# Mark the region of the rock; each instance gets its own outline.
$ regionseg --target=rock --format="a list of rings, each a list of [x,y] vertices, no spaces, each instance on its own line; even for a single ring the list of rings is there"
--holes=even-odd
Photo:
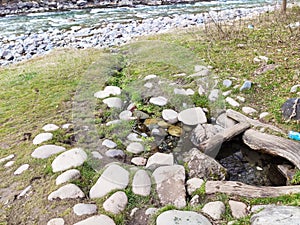
[[[182,89],[174,88],[174,94],[177,95],[175,94],[180,95],[186,95],[186,93],[185,89]]]
[[[220,91],[218,89],[215,89],[211,90],[211,91],[208,97],[209,101],[214,102],[218,100]]]
[[[156,221],[156,225],[211,225],[211,224],[207,218],[202,215],[202,214],[191,211],[190,211],[189,211],[169,210],[164,212],[157,217]]]
[[[117,149],[111,149],[107,151],[106,150],[105,154],[107,157],[112,158],[121,158],[125,157],[125,153],[121,150]]]
[[[191,199],[189,204],[192,206],[195,206],[200,204],[200,196],[198,195],[194,195]]]
[[[259,119],[263,119],[270,115],[268,112],[263,112],[259,115]]]
[[[51,133],[41,133],[37,135],[33,140],[33,144],[36,145],[40,144],[44,142],[52,139],[53,138],[53,134]]]
[[[216,220],[220,220],[225,212],[225,206],[223,202],[219,201],[214,201],[216,202],[210,202],[204,205],[203,209],[202,207],[202,212],[208,215],[213,219]]]
[[[246,114],[248,115],[252,115],[257,113],[257,110],[254,109],[250,107],[242,107],[242,111]]]
[[[85,195],[81,190],[79,187],[74,184],[65,184],[67,185],[63,186],[57,190],[53,192],[48,196],[48,200],[51,201],[57,199],[69,199],[84,198],[85,196]]]
[[[102,146],[103,145],[108,148],[112,149],[118,146],[117,145],[115,142],[114,142],[108,139],[106,139],[102,142]]]
[[[252,84],[252,82],[247,80],[247,82],[246,80],[240,88],[240,91],[249,90],[251,88]]]
[[[228,117],[227,117],[226,113],[223,113],[221,114],[217,117],[216,124],[219,125],[224,128],[229,128],[237,124],[238,123],[234,120]]]
[[[150,178],[148,174],[145,170],[138,170],[135,174],[133,179],[132,186],[132,190],[134,194],[143,196],[147,196],[150,194],[151,190],[151,182]]]
[[[228,79],[225,79],[223,82],[223,87],[224,85],[227,89],[228,88],[232,85],[232,81]]]
[[[148,82],[144,84],[144,88],[145,87],[149,89],[151,89],[153,86],[153,84],[149,82]]]
[[[157,75],[156,75],[150,74],[152,75],[147,75],[144,79],[145,81],[148,80],[157,78]]]
[[[297,89],[300,88],[300,87],[299,83],[298,85],[294,85],[290,90],[291,93],[295,93],[299,90]]]
[[[65,223],[64,219],[62,218],[55,218],[51,219],[50,221],[48,221],[47,225],[64,225]]]
[[[121,191],[117,191],[106,200],[103,204],[103,206],[104,210],[113,214],[118,214],[125,210],[126,206],[128,202],[128,199],[125,193]]]
[[[31,156],[34,158],[44,159],[49,157],[55,154],[61,153],[62,152],[66,150],[67,149],[61,146],[53,145],[44,145],[37,148],[32,152]]]
[[[159,210],[156,208],[150,207],[152,208],[148,208],[145,212],[145,215],[149,216],[147,215],[153,215]]]
[[[237,100],[240,102],[244,103],[245,102],[245,98],[240,96],[236,96]]]
[[[196,146],[199,146],[203,141],[207,140],[215,135],[218,131],[214,125],[210,124],[198,124],[192,131],[190,137],[191,142]]]
[[[222,95],[226,97],[230,95],[232,92],[232,90],[229,90],[222,93]]]
[[[195,177],[193,178],[192,178],[188,180],[187,181],[186,183],[187,187],[187,191],[189,195],[192,195],[194,191],[195,192],[197,189],[201,188],[201,187],[204,182],[204,180],[196,177]]]
[[[56,157],[52,163],[52,166],[53,172],[57,172],[67,170],[71,168],[80,166],[84,163],[87,158],[87,153],[86,155],[85,151],[80,148],[74,148],[63,153]]]
[[[280,225],[285,224],[294,225],[298,225],[300,220],[300,207],[292,206],[281,206],[269,205],[271,206],[267,206],[261,211],[256,214],[252,215],[250,220],[251,224],[252,225]]]
[[[111,95],[120,95],[121,93],[121,89],[119,87],[115,86],[106,86],[104,90],[102,91],[96,92],[94,95],[94,97],[102,99],[105,98],[109,97]]]
[[[65,124],[63,124],[62,127],[62,129],[68,129],[73,125],[69,123]]]
[[[225,101],[230,105],[233,107],[238,107],[241,105],[239,103],[230,97],[226,97]]]
[[[74,224],[75,225],[101,225],[99,224],[104,225],[116,225],[114,221],[109,217],[105,215],[95,215],[97,216],[93,216],[81,221]]]
[[[186,199],[185,182],[185,170],[183,166],[179,165],[176,165],[172,166],[162,166],[158,168],[154,171],[152,175],[153,175],[156,185],[156,190],[159,198],[162,205],[166,205],[171,204],[178,208],[182,208],[186,206],[186,202],[185,197]]]
[[[206,115],[200,107],[195,107],[197,108],[191,108],[181,111],[178,116],[178,120],[185,124],[186,125],[191,125],[189,126],[200,124],[206,123],[207,121]]]
[[[169,127],[167,131],[168,131],[169,134],[176,137],[180,137],[182,133],[182,128],[178,126],[173,126],[173,125]],[[160,136],[167,136],[163,133],[164,134]]]
[[[161,166],[163,166],[170,165],[170,166],[174,164],[174,158],[172,154],[169,154],[161,153],[158,152],[150,156],[148,160],[145,168],[153,170],[158,167]]]
[[[59,129],[59,127],[57,125],[53,124],[48,124],[44,126],[43,127],[42,129],[46,132],[55,131]]]
[[[91,153],[93,158],[98,159],[103,159],[103,157],[100,153],[96,151],[92,151]]]
[[[233,217],[238,219],[243,217],[247,216],[247,205],[244,203],[236,201],[230,200],[229,199],[229,204],[232,214]]]
[[[24,164],[20,166],[14,173],[14,175],[19,175],[26,171],[27,169],[28,171],[29,165],[30,164]]]
[[[8,168],[14,165],[15,161],[9,161],[3,166],[6,168]]]
[[[198,90],[198,94],[201,96],[205,94],[205,90],[202,85],[199,85]]]
[[[133,142],[131,143],[127,146],[126,151],[130,152],[134,154],[138,154],[144,152],[145,150],[144,146],[139,142]]]
[[[214,159],[196,149],[197,148],[193,148],[187,153],[187,157],[184,158],[184,162],[186,162],[187,167],[189,171],[188,174],[189,178],[197,177],[200,178],[208,180],[225,180],[225,179],[227,175],[227,170],[220,164]]]
[[[114,108],[121,109],[123,104],[121,99],[117,97],[109,97],[111,98],[107,98],[103,100],[103,103],[107,105],[110,108]]]
[[[97,205],[93,204],[87,204],[80,203],[76,204],[73,208],[73,212],[78,216],[87,215],[93,214],[97,212]]]
[[[131,163],[138,166],[142,166],[146,165],[147,159],[146,159],[142,157],[134,157],[131,159]]]
[[[168,123],[173,124],[177,122],[178,120],[178,113],[175,111],[171,109],[166,109],[162,111],[162,116],[164,120]]]
[[[135,133],[131,133],[127,136],[127,140],[134,142],[142,142],[143,141],[139,136],[139,135]]]
[[[151,97],[149,101],[151,103],[155,105],[162,106],[166,105],[168,101],[165,97],[160,96],[158,97]]]
[[[68,182],[68,181],[80,178],[81,175],[79,170],[75,169],[70,169],[72,170],[68,170],[61,174],[56,178],[56,185],[58,185]]]
[[[287,120],[291,119],[296,120],[300,120],[300,99],[298,98],[290,98],[283,104],[281,108],[284,119]]]
[[[126,120],[124,121],[132,120],[133,119],[132,114],[132,112],[128,110],[124,110],[126,111],[122,111],[119,115],[120,120]]]
[[[29,194],[27,193],[31,190],[32,186],[30,185],[26,187],[17,197],[17,199],[19,199],[23,197],[27,194]]]
[[[2,163],[10,160],[14,158],[16,156],[13,154],[11,154],[5,157],[0,159],[0,163]]]
[[[95,185],[91,188],[90,193],[90,198],[100,198],[104,196],[110,192],[114,190],[120,189],[121,190],[126,188],[129,182],[129,172],[123,168],[118,165],[114,164],[113,164],[106,168],[105,170],[97,181]]]

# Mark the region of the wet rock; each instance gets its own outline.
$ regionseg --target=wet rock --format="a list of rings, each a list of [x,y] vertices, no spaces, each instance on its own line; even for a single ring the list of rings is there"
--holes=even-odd
[[[55,154],[61,153],[62,152],[66,150],[64,147],[55,145],[44,145],[37,148],[32,152],[31,156],[34,158],[44,159],[49,157]]]
[[[51,219],[50,221],[48,221],[47,225],[64,225],[65,223],[64,219],[62,218],[55,218]]]
[[[136,154],[138,154],[144,152],[145,150],[144,146],[139,142],[133,142],[131,143],[127,146],[126,151]]]
[[[107,225],[116,225],[114,221],[109,217],[105,215],[95,215],[97,216],[93,216],[81,221],[74,224],[75,225],[96,225],[100,224]]]
[[[68,170],[63,173],[56,178],[56,185],[58,185],[68,182],[68,181],[80,178],[81,175],[79,170],[75,169],[70,169],[72,170]]]
[[[23,173],[24,172],[29,169],[29,164],[24,164],[20,166],[14,173],[14,175],[19,175]]]
[[[259,115],[259,119],[263,119],[269,116],[270,114],[267,112],[263,112]]]
[[[33,144],[36,145],[40,144],[44,142],[52,139],[53,138],[53,134],[51,133],[41,133],[37,135],[33,140]]]
[[[187,181],[186,183],[187,187],[187,191],[189,195],[192,195],[194,191],[195,192],[197,189],[201,188],[201,187],[204,182],[204,180],[196,177],[195,177],[193,178],[192,178],[188,180]]]
[[[174,163],[174,158],[172,154],[169,154],[161,153],[158,152],[150,156],[148,160],[145,168],[153,170],[154,169],[160,166],[173,165]]]
[[[168,101],[165,97],[160,96],[158,97],[154,97],[150,98],[149,102],[153,104],[158,106],[162,106],[166,105]]]
[[[213,219],[216,220],[220,220],[225,212],[225,204],[223,202],[219,201],[214,201],[216,202],[210,202],[204,205],[203,209],[202,207],[202,212],[208,215]]]
[[[211,224],[207,218],[202,215],[202,214],[191,211],[190,211],[189,211],[169,210],[164,212],[157,217],[156,221],[156,225],[201,225],[211,225]]]
[[[126,188],[128,184],[129,180],[129,172],[123,168],[118,165],[114,164],[113,164],[106,168],[105,170],[97,181],[95,185],[91,188],[90,193],[90,198],[100,198],[104,196],[110,192],[114,190],[119,189],[121,190]]]
[[[199,107],[195,107],[197,108],[191,108],[181,111],[178,116],[178,120],[185,124],[186,125],[193,125],[202,124],[207,122],[207,119],[205,114],[201,108]]]
[[[126,206],[128,202],[128,199],[125,193],[121,191],[118,191],[109,197],[103,204],[103,206],[104,210],[113,214],[118,214],[125,210]]]
[[[132,184],[132,189],[133,193],[139,195],[143,196],[147,196],[150,194],[151,190],[151,182],[150,178],[148,174],[145,170],[139,170],[135,173]]]
[[[16,156],[13,154],[11,154],[5,157],[0,159],[0,163],[2,163],[10,160],[14,158]]]
[[[118,146],[117,145],[115,142],[114,142],[110,140],[106,139],[102,142],[102,145],[108,148],[112,149]]]
[[[162,116],[164,120],[168,123],[173,124],[177,122],[178,120],[178,113],[175,111],[171,109],[166,109],[162,111]]]
[[[247,205],[245,203],[231,200],[229,200],[229,203],[228,201],[231,211],[233,217],[238,219],[243,217],[247,216]]]
[[[46,132],[49,132],[58,130],[60,128],[56,125],[54,124],[48,124],[44,126],[43,127],[42,129]]]
[[[114,108],[121,109],[123,104],[121,99],[117,97],[109,97],[111,98],[107,98],[103,100],[103,103],[107,105],[110,108]]]
[[[246,100],[245,98],[240,96],[236,96],[236,99],[240,102],[244,103]]]
[[[142,142],[143,141],[139,136],[139,135],[135,133],[131,133],[127,136],[127,140],[134,142]]]
[[[185,184],[185,170],[183,166],[179,165],[175,165],[173,166],[162,166],[158,168],[154,171],[152,175],[153,175],[156,185],[156,190],[159,198],[162,205],[166,205],[170,204],[174,205],[178,208],[182,208],[186,206],[186,202],[185,197],[186,197]]]
[[[80,203],[76,204],[73,208],[73,212],[78,216],[87,215],[93,214],[97,212],[97,205],[93,204],[87,204]]]
[[[251,88],[252,84],[252,82],[247,80],[247,82],[246,80],[240,88],[240,92],[241,91],[249,90]]]
[[[230,97],[226,97],[225,101],[230,105],[233,107],[238,107],[241,105],[239,103],[232,98]]]
[[[68,184],[64,186],[53,192],[48,196],[48,200],[51,201],[57,199],[69,199],[84,198],[85,196],[84,194],[79,187],[74,184]]]

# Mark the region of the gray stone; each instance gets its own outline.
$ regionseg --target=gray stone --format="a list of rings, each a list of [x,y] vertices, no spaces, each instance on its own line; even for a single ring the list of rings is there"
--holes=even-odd
[[[110,192],[114,190],[121,189],[121,190],[126,188],[129,182],[129,172],[123,168],[118,165],[114,164],[113,164],[106,168],[105,170],[97,181],[95,185],[91,188],[90,193],[90,198],[100,198],[104,196]]]
[[[191,199],[189,203],[191,206],[195,206],[200,204],[200,196],[198,195],[194,195]]]
[[[127,146],[126,151],[136,154],[138,154],[144,152],[145,150],[144,146],[139,142],[133,142],[131,143]]]
[[[202,124],[207,122],[207,119],[205,114],[201,108],[199,107],[194,107],[196,108],[191,108],[181,111],[178,116],[178,120],[185,124],[186,125],[193,125]]]
[[[93,158],[98,159],[103,159],[103,156],[97,151],[92,151],[91,153]]]
[[[47,132],[54,131],[58,130],[59,128],[57,125],[53,124],[48,124],[44,126],[43,127],[42,129]]]
[[[68,184],[64,186],[63,186],[57,190],[53,192],[48,196],[48,200],[51,201],[57,199],[69,199],[84,198],[85,196],[85,195],[81,190],[79,187],[74,184]]]
[[[121,158],[125,157],[125,153],[121,150],[117,149],[111,149],[107,151],[106,150],[105,154],[107,157],[112,158]]]
[[[84,150],[83,150],[80,148],[74,148],[63,153],[56,157],[52,163],[52,166],[53,172],[57,172],[67,170],[71,168],[77,167],[82,165],[85,161],[87,159],[87,155]]]
[[[132,120],[133,119],[132,114],[132,112],[128,110],[124,110],[126,111],[122,111],[119,115],[119,118],[122,120],[129,121],[127,120]]]
[[[283,104],[281,108],[284,119],[289,120],[291,119],[296,120],[300,120],[300,102],[299,98],[290,98]]]
[[[148,114],[138,110],[135,110],[133,113],[134,117],[138,118],[136,119],[144,120],[150,117],[149,116]]]
[[[145,81],[148,80],[157,78],[157,75],[151,74],[152,75],[147,75],[144,79]]]
[[[231,200],[229,200],[229,203],[228,201],[231,211],[233,217],[238,219],[243,217],[247,216],[247,205],[245,203]]]
[[[188,76],[191,77],[204,77],[209,75],[210,73],[209,68],[205,66],[196,66],[195,69],[195,73]]]
[[[165,121],[171,124],[173,124],[177,122],[178,120],[178,113],[175,111],[171,109],[166,109],[162,111],[162,116]]]
[[[189,195],[192,195],[194,191],[195,192],[197,189],[201,188],[201,187],[204,182],[204,180],[196,177],[195,177],[193,178],[192,178],[188,180],[187,181],[186,183],[187,187],[187,191]]]
[[[17,199],[19,199],[27,195],[30,190],[31,190],[32,186],[30,185],[26,187],[17,197]]]
[[[109,217],[105,215],[95,215],[97,216],[93,216],[81,221],[74,224],[75,225],[116,225],[114,221]]]
[[[230,95],[232,92],[232,90],[229,90],[222,93],[222,95],[226,97]]]
[[[183,166],[179,165],[175,165],[173,166],[162,166],[158,168],[154,171],[152,175],[153,175],[156,185],[156,190],[159,198],[162,205],[166,205],[170,204],[174,205],[178,208],[182,208],[186,206],[186,202],[185,197],[186,199],[185,180],[185,170]]]
[[[112,149],[118,146],[117,145],[115,142],[114,142],[108,139],[106,139],[102,142],[102,146],[103,145],[108,148]]]
[[[133,193],[139,195],[143,196],[147,196],[150,194],[151,190],[151,180],[148,174],[145,170],[139,170],[135,173],[132,184],[132,189]]]
[[[155,105],[162,106],[166,105],[168,101],[165,97],[160,96],[158,97],[154,97],[150,98],[149,102]]]
[[[144,84],[144,88],[145,87],[149,89],[151,89],[153,86],[153,84],[149,82],[148,82]]]
[[[94,95],[94,97],[102,99],[105,98],[109,97],[111,95],[120,95],[121,93],[121,89],[119,87],[115,86],[106,86],[103,91],[96,92]]]
[[[229,128],[235,125],[236,124],[238,123],[234,120],[228,117],[227,117],[226,113],[223,113],[221,114],[217,117],[216,124],[219,125],[224,128]]]
[[[15,161],[9,161],[3,166],[6,168],[8,168],[14,165]]]
[[[190,178],[196,177],[208,180],[225,180],[225,179],[227,175],[227,170],[220,164],[214,159],[195,148],[192,148],[186,155],[188,156],[183,159],[186,163],[188,170],[188,174]]]
[[[29,169],[29,164],[24,164],[20,166],[14,173],[14,175],[19,175],[23,173],[24,172]]]
[[[242,111],[246,114],[248,115],[252,115],[257,113],[257,110],[254,109],[250,107],[242,107]]]
[[[62,127],[62,129],[68,129],[73,125],[69,123],[65,124],[63,124]]]
[[[68,182],[68,181],[80,178],[81,175],[79,170],[75,169],[70,169],[72,170],[68,170],[61,174],[56,178],[56,185],[58,185]]]
[[[11,154],[5,157],[0,159],[0,163],[3,163],[10,160],[14,158],[16,156],[13,154]]]
[[[117,191],[117,192],[110,196],[103,204],[103,206],[104,210],[113,214],[118,214],[125,210],[126,206],[127,206],[128,200],[127,196],[124,192],[120,191]]]
[[[147,162],[146,167],[148,169],[152,169],[152,170],[160,166],[167,165],[173,165],[174,163],[174,158],[172,154],[170,154],[160,153],[158,152],[149,157],[149,158]]]
[[[252,82],[247,80],[247,82],[246,80],[240,88],[240,91],[249,90],[251,88],[252,84]]]
[[[65,223],[63,218],[55,218],[51,219],[50,221],[48,221],[47,225],[64,225]]]
[[[270,115],[271,114],[267,112],[263,112],[259,115],[259,119],[263,119]]]
[[[236,96],[236,99],[240,102],[244,103],[246,100],[244,97],[240,96]]]
[[[138,166],[142,166],[146,165],[147,159],[146,159],[143,157],[134,157],[131,159],[131,163]]]
[[[228,88],[232,85],[232,81],[228,79],[225,79],[223,82],[223,87],[224,85],[227,89]]]
[[[230,105],[233,107],[239,107],[240,105],[237,101],[230,97],[226,97],[225,101]]]
[[[135,133],[131,133],[127,136],[127,140],[134,142],[142,142],[143,141],[139,136],[139,135]]]
[[[55,154],[61,153],[62,152],[66,150],[67,149],[61,146],[53,145],[44,145],[37,148],[33,151],[31,155],[33,158],[37,158],[44,159],[49,157]]]
[[[152,208],[148,208],[145,212],[145,215],[148,215],[146,216],[150,215],[154,215],[158,210],[158,208],[156,208],[150,207]]]
[[[169,210],[164,212],[157,217],[156,221],[156,225],[211,225],[211,224],[207,218],[202,215],[202,214],[191,211],[190,211],[189,211]]]
[[[36,145],[40,144],[44,142],[52,139],[53,138],[53,134],[51,133],[41,133],[37,135],[33,140],[33,144]]]
[[[121,109],[123,104],[121,99],[117,97],[109,97],[111,98],[107,98],[103,100],[103,103],[107,105],[110,108],[114,108]]]
[[[208,215],[213,219],[216,220],[220,220],[225,212],[225,204],[223,202],[219,201],[214,201],[216,202],[210,202],[204,205],[203,209],[202,207],[202,212]]]
[[[76,204],[73,208],[73,212],[78,216],[87,215],[93,214],[97,212],[97,205],[93,204],[89,204],[80,203]]]
[[[290,90],[291,93],[295,93],[299,90],[297,89],[300,88],[300,84],[296,85],[294,85]]]
[[[214,102],[218,100],[220,93],[221,92],[217,89],[213,89],[213,91],[212,89],[208,97],[209,101]]]
[[[191,137],[190,139],[192,143],[196,146],[199,146],[203,141],[207,140],[215,135],[218,131],[216,127],[214,125],[210,124],[198,124],[195,129],[193,129],[191,133]]]
[[[250,220],[251,224],[252,225],[281,225],[285,224],[292,225],[299,225],[300,223],[300,207],[294,206],[279,206],[271,205],[269,206],[265,206],[263,210],[252,216]]]
[[[205,90],[202,85],[199,85],[198,90],[198,94],[201,96],[205,94]]]

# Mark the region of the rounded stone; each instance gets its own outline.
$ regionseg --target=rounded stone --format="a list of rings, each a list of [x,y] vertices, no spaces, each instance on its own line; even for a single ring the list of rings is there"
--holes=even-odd
[[[189,126],[200,124],[208,122],[207,121],[206,115],[200,107],[194,107],[196,108],[191,108],[181,111],[178,116],[178,120],[185,124],[186,125],[191,125]]]
[[[237,201],[229,200],[229,203],[228,201],[232,214],[233,217],[238,219],[243,217],[247,216],[247,205],[245,203]]]
[[[15,161],[9,161],[3,166],[6,168],[8,168],[14,165]]]
[[[242,107],[242,111],[246,114],[248,115],[252,115],[257,113],[257,110],[254,109],[250,107]]]
[[[40,144],[44,142],[52,139],[53,138],[53,134],[51,133],[41,133],[37,135],[33,140],[33,144],[36,145]]]
[[[111,98],[107,98],[103,100],[103,103],[107,105],[110,108],[116,108],[121,109],[123,104],[121,99],[117,97],[109,97]]]
[[[111,149],[107,151],[106,150],[105,154],[107,157],[112,158],[121,158],[125,157],[125,153],[121,150],[117,149]]]
[[[147,161],[148,160],[142,157],[134,157],[131,159],[131,163],[138,166],[144,166],[146,163]]]
[[[148,169],[154,169],[160,166],[167,165],[173,165],[174,161],[174,158],[172,154],[169,154],[161,153],[158,152],[149,157],[149,158],[147,162],[146,167]]]
[[[195,192],[197,189],[201,188],[201,187],[204,182],[204,180],[199,178],[193,177],[195,178],[192,178],[188,180],[187,181],[186,183],[187,187],[187,191],[189,195],[192,195],[194,191]]]
[[[68,184],[64,186],[53,192],[48,196],[48,200],[51,201],[57,199],[67,199],[84,198],[85,196],[84,194],[79,187],[74,184]]]
[[[228,88],[232,85],[232,81],[228,79],[225,79],[223,82],[223,87],[224,85],[227,89]]]
[[[120,213],[126,208],[128,201],[127,195],[123,192],[122,191],[118,191],[109,197],[103,204],[103,206],[104,210],[113,214],[118,214]]]
[[[109,217],[105,215],[95,215],[97,216],[93,216],[81,221],[74,224],[75,225],[101,225],[99,224],[104,225],[116,225],[114,221]]]
[[[93,214],[97,212],[97,205],[93,204],[87,204],[80,203],[76,204],[73,208],[73,212],[78,216],[87,215]]]
[[[139,142],[133,142],[131,143],[127,146],[126,151],[136,154],[138,154],[144,152],[145,149],[143,145]]]
[[[53,124],[48,124],[44,126],[43,127],[42,129],[47,132],[51,131],[55,131],[59,129],[59,127],[57,125]]]
[[[166,109],[162,111],[162,116],[165,121],[171,124],[173,124],[177,122],[178,120],[178,113],[175,111],[171,109]]]
[[[165,97],[160,96],[158,97],[154,97],[150,98],[149,102],[155,105],[162,106],[166,105],[168,101]]]
[[[80,178],[81,175],[79,170],[75,169],[70,169],[72,170],[68,170],[61,174],[56,178],[56,185],[59,185],[67,182],[71,180]]]
[[[20,166],[14,173],[14,175],[19,175],[26,171],[27,169],[28,171],[29,165],[30,164],[24,164]]]
[[[34,158],[44,159],[49,157],[55,154],[61,153],[62,152],[66,150],[67,149],[61,146],[53,145],[44,145],[35,149],[34,152],[32,152],[31,156]]]
[[[150,194],[151,190],[151,180],[148,174],[145,170],[139,170],[135,173],[132,184],[132,189],[133,193],[139,195],[143,196],[147,196]]]
[[[216,202],[210,202],[204,205],[203,209],[202,207],[202,212],[208,215],[213,219],[216,220],[220,220],[225,212],[225,204],[223,202],[219,201],[214,201]]]
[[[128,110],[124,110],[126,111],[122,111],[119,115],[119,118],[122,120],[127,120],[125,121],[130,120],[132,119],[132,112]]]
[[[65,223],[64,219],[62,218],[55,218],[51,219],[50,221],[48,221],[47,225],[64,225]]]

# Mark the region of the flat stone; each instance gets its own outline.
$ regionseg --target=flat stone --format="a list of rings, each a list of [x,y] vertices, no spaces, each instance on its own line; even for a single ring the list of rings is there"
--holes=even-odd
[[[73,212],[78,216],[87,215],[93,214],[97,212],[97,205],[93,204],[89,204],[80,203],[76,204],[73,208]]]
[[[61,174],[56,178],[56,185],[58,185],[68,182],[68,181],[80,178],[81,175],[79,170],[75,169],[72,169],[68,170]]]
[[[238,123],[234,120],[228,117],[227,117],[226,113],[223,113],[221,114],[217,117],[216,124],[219,125],[224,128],[229,128],[235,125],[236,124]]]
[[[294,85],[290,90],[291,93],[295,93],[299,90],[297,89],[300,89],[300,84],[296,85]]]
[[[68,129],[73,125],[69,123],[64,124],[62,125],[62,129]]]
[[[107,98],[103,100],[103,103],[107,105],[110,108],[114,108],[121,109],[123,104],[121,99],[117,97],[109,97],[111,98]]]
[[[120,95],[121,93],[121,89],[119,87],[115,86],[106,86],[104,90],[96,92],[94,95],[94,97],[102,99],[109,97],[111,95]]]
[[[153,175],[156,185],[156,190],[161,204],[164,205],[172,204],[178,208],[182,208],[186,206],[186,202],[185,197],[186,199],[185,180],[185,170],[183,166],[179,165],[175,165],[173,166],[162,166],[158,168],[154,171],[152,175]]]
[[[226,97],[230,95],[232,92],[232,90],[229,90],[222,93],[222,95]]]
[[[171,124],[173,124],[177,122],[178,120],[178,113],[175,111],[171,109],[166,109],[162,111],[162,116],[165,121]]]
[[[202,124],[207,122],[207,119],[205,114],[201,108],[199,107],[194,107],[196,108],[191,108],[181,111],[178,116],[178,120],[185,124],[186,125],[193,125]]]
[[[247,82],[246,80],[240,88],[240,91],[249,90],[251,88],[252,84],[252,82],[247,80]]]
[[[135,133],[131,133],[127,136],[127,140],[134,142],[142,142],[143,141],[139,136],[139,135]]]
[[[138,166],[142,166],[146,165],[147,159],[146,159],[142,157],[134,157],[131,159],[131,163]]]
[[[44,142],[52,139],[53,138],[53,134],[51,133],[41,133],[37,135],[33,140],[33,144],[36,145],[40,144]]]
[[[228,79],[225,79],[223,82],[223,87],[224,85],[227,89],[228,88],[232,85],[232,81]]]
[[[107,151],[106,150],[105,154],[107,157],[112,158],[121,158],[125,157],[125,153],[121,150],[117,149],[111,149]]]
[[[158,97],[151,97],[149,101],[151,103],[155,105],[162,106],[166,105],[168,101],[165,97],[160,96]]]
[[[214,201],[216,202],[210,202],[204,205],[203,209],[202,207],[202,212],[208,215],[213,219],[216,220],[220,220],[225,212],[225,204],[223,202],[219,201]]]
[[[145,77],[144,78],[145,81],[148,80],[157,78],[157,75],[151,74],[152,75],[148,75]]]
[[[103,204],[103,206],[104,210],[113,214],[118,214],[125,210],[126,206],[127,206],[128,200],[127,196],[124,192],[120,191],[118,191],[109,197]]]
[[[240,96],[236,96],[236,99],[240,102],[244,103],[246,100],[244,97]]]
[[[15,161],[9,161],[3,166],[6,168],[8,168],[14,165]]]
[[[252,225],[284,225],[282,224],[291,225],[299,225],[300,217],[300,207],[296,206],[279,206],[272,205],[268,206],[265,206],[264,209],[256,214],[252,215],[250,220],[251,224]]]
[[[229,200],[229,203],[228,201],[231,211],[233,217],[238,219],[243,217],[247,216],[247,205],[245,203],[231,200]]]
[[[259,119],[263,119],[271,114],[267,112],[263,112],[259,115]]]
[[[91,153],[93,158],[98,159],[103,159],[103,156],[97,151],[92,151]]]
[[[208,97],[209,101],[214,102],[218,100],[220,94],[220,90],[216,89],[212,89],[214,90],[211,90],[209,96]]]
[[[87,155],[84,150],[83,150],[80,148],[74,148],[63,153],[56,157],[52,163],[52,166],[53,172],[57,172],[67,170],[71,168],[77,167],[82,165],[85,161],[87,159]]]
[[[187,89],[186,90],[186,95],[191,96],[189,95],[194,95],[195,93],[195,91],[189,88]]]
[[[149,157],[149,158],[147,162],[146,167],[148,169],[152,169],[152,170],[160,166],[173,165],[174,163],[174,158],[172,154],[169,154],[161,153],[158,152]]]
[[[14,158],[16,156],[13,154],[11,154],[5,157],[0,159],[0,163],[3,163],[10,160]]]
[[[85,196],[85,195],[81,190],[79,187],[74,184],[65,184],[67,185],[63,186],[57,190],[53,192],[48,196],[48,200],[51,201],[57,199],[69,199],[84,198]]]
[[[189,211],[169,210],[164,212],[157,217],[156,221],[156,225],[211,225],[211,224],[207,218],[202,215],[202,214],[191,211],[190,211]]]
[[[50,221],[48,221],[47,225],[64,225],[65,223],[64,219],[62,218],[55,218],[51,219]]]
[[[233,107],[239,107],[240,105],[237,101],[230,97],[226,97],[225,101],[230,105]]]
[[[129,121],[127,120],[132,120],[133,119],[132,114],[132,112],[128,110],[124,110],[126,111],[122,111],[119,115],[119,118],[122,120]]]
[[[114,221],[109,217],[105,215],[95,215],[97,216],[93,216],[81,221],[74,224],[75,225],[116,225]]]
[[[198,124],[192,131],[190,137],[191,142],[196,146],[199,146],[203,141],[207,140],[215,135],[218,131],[216,127],[214,125],[210,124]]]
[[[32,188],[32,186],[30,185],[26,187],[17,197],[17,199],[19,199],[27,195],[28,193]]]
[[[246,114],[248,115],[252,115],[258,113],[257,110],[254,109],[250,107],[242,107],[242,111]]]
[[[58,130],[60,128],[56,125],[54,124],[48,124],[44,126],[43,127],[42,129],[46,132],[49,132]]]
[[[205,180],[195,177],[193,178],[192,178],[188,180],[187,181],[186,183],[187,187],[187,191],[189,195],[192,195],[193,193],[194,192],[200,188],[201,188],[201,187],[204,182],[204,181]]]
[[[136,154],[138,154],[144,152],[145,150],[144,145],[139,142],[133,142],[131,143],[127,146],[126,151]]]
[[[29,164],[24,164],[20,166],[14,173],[14,175],[19,175],[23,173],[24,172],[29,169]]]
[[[132,189],[133,193],[139,195],[143,196],[147,196],[150,194],[151,190],[151,180],[148,174],[145,170],[139,170],[135,173],[132,184]]]
[[[110,192],[114,190],[120,189],[121,190],[126,188],[129,182],[129,172],[120,166],[115,164],[113,164],[106,168],[105,170],[97,181],[95,185],[91,188],[90,193],[90,198],[100,198],[104,196]]]
[[[53,145],[44,145],[37,148],[33,151],[31,155],[33,158],[37,158],[44,159],[56,154],[60,153],[66,150],[67,149],[61,146]]]
[[[115,142],[114,142],[108,139],[105,139],[102,143],[102,145],[108,148],[112,149],[118,146],[117,145]]]

